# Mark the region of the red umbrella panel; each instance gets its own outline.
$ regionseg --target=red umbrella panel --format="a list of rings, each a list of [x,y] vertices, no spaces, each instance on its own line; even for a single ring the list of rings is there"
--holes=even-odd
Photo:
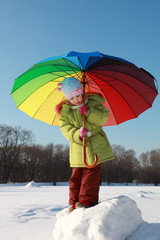
[[[157,96],[158,92],[155,85],[154,78],[149,73],[144,70],[131,65],[131,67],[127,66],[121,66],[112,66],[96,67],[87,71],[86,74],[86,84],[89,85],[89,91],[94,92],[101,93],[106,100],[105,103],[105,107],[109,110],[110,114],[108,120],[104,126],[116,125],[128,120],[138,117],[140,114],[151,107],[156,96]]]

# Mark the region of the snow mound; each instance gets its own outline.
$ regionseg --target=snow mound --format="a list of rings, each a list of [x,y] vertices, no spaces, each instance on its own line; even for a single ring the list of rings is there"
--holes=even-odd
[[[91,208],[85,209],[77,209],[70,213],[68,213],[68,208],[63,210],[56,215],[57,220],[55,226],[55,228],[53,232],[53,236],[54,240],[98,240],[124,240],[128,236],[143,222],[140,211],[137,207],[136,202],[128,197],[124,196],[120,196],[115,198],[105,201]]]
[[[23,187],[26,188],[39,187],[39,184],[38,184],[33,181],[30,182],[26,185]]]

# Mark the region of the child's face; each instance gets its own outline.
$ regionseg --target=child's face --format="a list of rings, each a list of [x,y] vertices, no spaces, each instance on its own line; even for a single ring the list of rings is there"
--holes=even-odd
[[[83,99],[81,94],[79,95],[74,96],[69,100],[72,105],[77,105],[75,106],[81,105]]]

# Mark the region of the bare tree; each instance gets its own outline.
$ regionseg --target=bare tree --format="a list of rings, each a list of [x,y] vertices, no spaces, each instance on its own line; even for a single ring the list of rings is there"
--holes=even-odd
[[[132,150],[128,150],[126,151],[122,146],[118,145],[113,145],[112,147],[114,155],[114,160],[109,161],[102,164],[102,173],[101,171],[102,177],[102,181],[108,182],[108,184],[111,182],[115,182],[119,183],[120,182],[124,182],[129,183],[133,181],[133,179],[137,177],[137,173],[139,166],[138,160],[136,157],[136,153]]]
[[[156,150],[152,150],[150,153],[150,161],[151,167],[152,173],[151,171],[152,176],[152,180],[155,185],[156,185],[157,187],[160,182],[160,149]]]
[[[6,183],[10,181],[24,182],[33,180],[41,182],[52,182],[56,186],[56,182],[69,180],[71,173],[71,169],[69,163],[69,147],[59,144],[56,145],[50,144],[46,146],[32,144],[34,137],[32,131],[23,130],[19,127],[12,127],[4,125],[0,125],[0,182]],[[145,183],[153,183],[157,186],[160,182],[160,149],[149,151],[140,155],[139,159],[136,158],[136,154],[134,150],[125,150],[121,145],[113,145],[112,147],[114,155],[114,160],[109,161],[102,164],[101,180],[109,183],[114,182],[118,183],[123,182],[129,183],[134,180]]]
[[[21,164],[25,170],[25,181],[30,181],[32,180],[37,181],[41,181],[42,177],[42,172],[44,169],[45,164],[44,161],[45,160],[48,158],[48,152],[45,151],[43,146],[39,145],[35,145],[31,146],[25,145],[21,154]]]
[[[152,181],[151,171],[150,158],[150,153],[148,152],[144,153],[142,153],[139,158],[139,159],[141,166],[139,177],[141,182],[146,183],[151,183]]]
[[[35,145],[31,146],[25,145],[22,150],[20,155],[19,158],[18,164],[14,166],[11,176],[12,181],[19,180],[24,182],[34,180],[34,181],[43,182],[52,182],[55,186],[57,181],[68,181],[69,179],[70,173],[71,171],[69,165],[69,149],[67,146],[50,144],[46,146],[39,145]]]
[[[1,178],[1,182],[6,183],[7,183],[9,179],[12,172],[12,170],[17,163],[18,163],[19,157],[23,147],[27,144],[29,144],[32,142],[33,136],[31,131],[23,130],[19,127],[15,127],[15,128],[4,125],[1,125],[0,128],[0,160],[1,172],[0,174]]]
[[[137,157],[136,159],[136,154],[134,150],[128,150],[124,152],[121,158],[120,163],[121,178],[121,182],[126,182],[127,184],[132,182],[135,179],[137,170],[139,165],[138,162]]]
[[[55,147],[53,157],[54,164],[53,179],[53,184],[55,185],[57,181],[64,181],[69,180],[69,176],[71,171],[69,165],[69,150],[68,146],[64,146],[60,144],[57,144]]]
[[[113,145],[112,147],[114,155],[114,162],[113,160],[114,168],[114,181],[118,183],[121,181],[121,175],[122,163],[123,155],[125,151],[124,147],[123,147],[119,145]]]

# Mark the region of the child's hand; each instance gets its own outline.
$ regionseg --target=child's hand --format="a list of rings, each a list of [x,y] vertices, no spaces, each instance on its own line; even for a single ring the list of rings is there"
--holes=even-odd
[[[82,105],[79,110],[80,114],[82,114],[86,115],[87,114],[88,108],[86,105]]]
[[[89,130],[83,127],[81,127],[79,133],[80,138],[83,138],[86,134],[87,136],[88,131]]]

